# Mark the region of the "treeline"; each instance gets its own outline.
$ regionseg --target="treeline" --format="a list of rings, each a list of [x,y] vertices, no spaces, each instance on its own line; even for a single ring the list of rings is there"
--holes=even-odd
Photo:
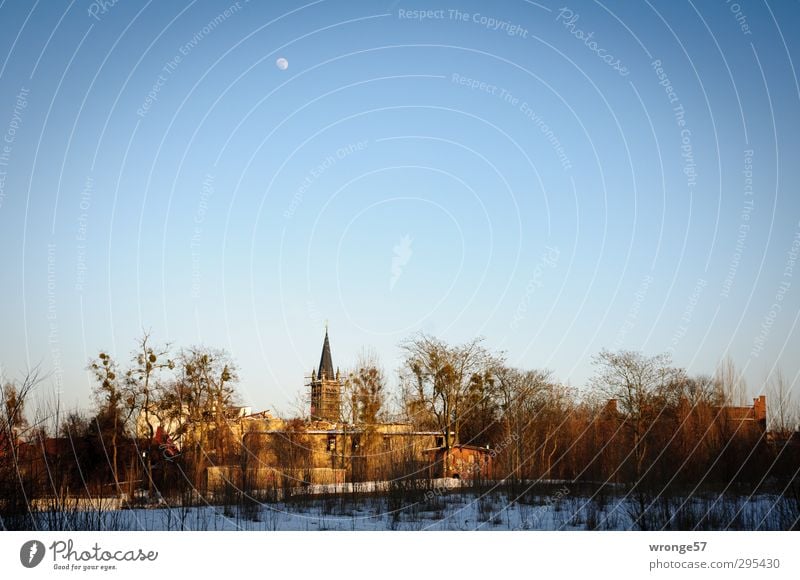
[[[238,379],[236,367],[225,351],[204,347],[175,348],[170,345],[156,345],[146,333],[137,342],[137,347],[128,361],[119,361],[104,350],[88,363],[87,369],[94,379],[93,402],[90,410],[63,410],[58,399],[39,406],[30,418],[28,411],[34,389],[43,378],[37,369],[20,381],[4,383],[2,387],[2,416],[0,420],[0,517],[4,527],[30,527],[25,523],[30,507],[63,510],[78,500],[89,501],[112,496],[125,499],[125,504],[130,506],[203,488],[206,466],[233,461],[239,451],[230,431],[231,413],[237,400],[236,386]]]
[[[593,358],[595,372],[588,386],[580,390],[562,384],[549,371],[516,369],[507,365],[503,357],[486,349],[479,339],[455,346],[423,333],[401,344],[405,355],[401,376],[401,408],[403,418],[417,427],[440,430],[447,444],[470,444],[494,450],[495,476],[515,480],[559,479],[633,485],[664,489],[668,487],[723,486],[736,483],[760,484],[775,479],[797,482],[800,465],[800,448],[788,444],[798,427],[798,405],[792,401],[789,385],[780,373],[775,373],[764,390],[771,405],[770,421],[760,421],[744,382],[731,360],[724,361],[713,376],[693,375],[672,365],[669,355],[648,356],[633,351],[601,352]]]
[[[768,393],[769,425],[753,414],[745,383],[731,361],[724,361],[713,376],[692,375],[673,365],[667,355],[648,356],[633,351],[602,352],[594,357],[595,374],[582,390],[563,384],[548,370],[515,369],[478,339],[457,346],[423,333],[401,342],[403,360],[399,373],[399,388],[392,393],[375,352],[364,351],[342,376],[341,424],[360,427],[391,421],[410,423],[416,430],[440,432],[443,446],[472,445],[488,449],[493,457],[494,479],[512,483],[553,480],[619,485],[640,490],[727,488],[732,485],[767,486],[800,497],[800,447],[797,443],[798,409],[786,380],[777,372],[762,391]],[[3,385],[0,424],[0,516],[4,527],[29,527],[30,506],[60,508],[71,498],[124,497],[128,505],[165,498],[192,497],[204,492],[208,466],[247,466],[254,450],[243,447],[243,431],[233,428],[237,423],[237,369],[227,352],[207,347],[178,348],[156,344],[145,333],[128,359],[119,360],[105,350],[86,365],[94,381],[92,409],[63,411],[57,400],[29,415],[27,407],[40,376],[37,372]],[[305,404],[290,418],[283,447],[272,451],[293,465],[311,452],[302,435],[309,423]],[[358,462],[370,461],[361,449]],[[419,478],[428,472],[415,468]]]

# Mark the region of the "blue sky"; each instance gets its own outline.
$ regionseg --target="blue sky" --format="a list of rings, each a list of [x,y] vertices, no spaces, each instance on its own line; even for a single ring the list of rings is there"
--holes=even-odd
[[[39,362],[68,405],[89,405],[86,360],[102,348],[126,359],[143,327],[174,345],[206,344],[229,349],[240,367],[242,400],[256,408],[288,410],[318,358],[327,319],[336,364],[346,368],[364,345],[375,347],[391,377],[399,364],[398,342],[420,329],[457,343],[479,335],[517,366],[552,369],[561,380],[583,387],[592,373],[591,356],[603,348],[671,352],[677,365],[708,374],[727,353],[743,368],[753,396],[761,391],[765,377],[778,365],[796,386],[800,369],[799,296],[800,197],[797,190],[800,131],[796,3],[572,2],[297,2],[94,3],[78,0],[70,3],[6,1],[0,7],[0,245],[3,249],[0,363],[8,378]]]

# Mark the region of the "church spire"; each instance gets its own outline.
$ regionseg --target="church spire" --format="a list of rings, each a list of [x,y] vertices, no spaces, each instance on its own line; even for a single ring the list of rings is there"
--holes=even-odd
[[[341,386],[338,375],[334,373],[329,338],[326,325],[326,330],[320,362],[315,376],[312,375],[311,388],[311,417],[315,420],[322,420],[330,422],[337,422],[340,418],[340,390]]]
[[[332,362],[332,358],[328,334],[327,325],[326,326],[326,330],[319,367],[318,372],[318,378],[320,379],[324,378],[328,380],[332,380],[335,378],[334,369]]]

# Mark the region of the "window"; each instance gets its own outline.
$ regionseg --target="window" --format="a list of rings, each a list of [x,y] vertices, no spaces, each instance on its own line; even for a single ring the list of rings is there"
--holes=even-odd
[[[327,450],[331,452],[335,452],[336,450],[336,436],[334,435],[328,435],[327,442]]]

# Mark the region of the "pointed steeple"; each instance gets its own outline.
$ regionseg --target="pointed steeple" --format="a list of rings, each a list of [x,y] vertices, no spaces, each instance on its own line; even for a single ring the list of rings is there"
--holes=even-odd
[[[312,375],[310,416],[315,420],[321,420],[331,422],[337,422],[340,418],[340,394],[341,384],[338,376],[334,374],[329,337],[326,323],[326,329],[322,352],[318,369]]]
[[[318,378],[321,379],[333,380],[335,376],[333,368],[331,352],[327,328],[327,325],[318,372]]]

